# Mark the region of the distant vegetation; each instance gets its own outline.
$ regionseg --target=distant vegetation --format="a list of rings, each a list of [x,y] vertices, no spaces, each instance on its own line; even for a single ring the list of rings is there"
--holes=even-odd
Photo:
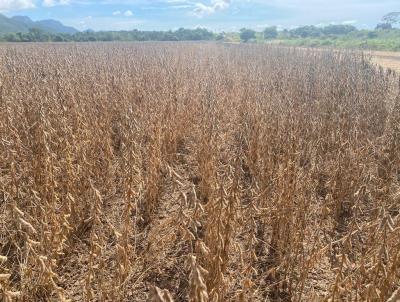
[[[11,33],[1,36],[0,41],[13,42],[68,42],[73,41],[77,42],[100,41],[199,41],[204,40],[208,41],[241,42],[273,43],[294,46],[325,47],[354,48],[381,50],[391,50],[395,51],[400,50],[400,29],[392,28],[385,28],[381,24],[374,30],[359,30],[355,27],[350,25],[330,25],[325,27],[308,26],[300,27],[290,30],[279,31],[274,27],[270,27],[261,32],[243,28],[239,33],[214,33],[205,29],[186,29],[182,28],[175,31],[142,31],[138,30],[126,31],[105,31],[95,32],[91,31],[79,32],[73,34],[59,33],[49,33],[37,28],[30,29],[28,32]]]
[[[351,48],[400,51],[400,30],[394,26],[400,23],[400,12],[393,12],[384,16],[374,30],[359,30],[355,26],[347,24],[329,25],[322,27],[311,25],[303,26],[292,29],[279,30],[276,26],[267,27],[262,32],[257,32],[252,29],[242,28],[239,32],[221,33],[214,33],[204,28],[188,29],[183,28],[173,31],[142,31],[138,30],[122,31],[87,31],[79,32],[73,28],[64,26],[59,21],[47,20],[34,22],[27,17],[20,16],[9,18],[0,15],[0,41],[11,42],[62,42],[117,41],[206,41],[269,43],[295,46]],[[10,32],[11,28],[18,29],[18,32]]]
[[[250,29],[242,28],[240,31],[240,38],[243,42],[247,42],[252,39],[255,39],[256,37],[256,32],[254,30]]]
[[[356,30],[346,34],[325,34],[318,36],[309,35],[303,37],[287,35],[284,33],[280,34],[278,39],[273,42],[277,43],[294,46],[325,47],[348,48],[353,48],[377,50],[383,50],[400,51],[400,29],[392,29],[388,30],[384,29],[377,29],[375,30]]]
[[[396,29],[394,26],[400,23],[400,12],[392,12],[382,17],[382,23],[379,23],[374,30],[358,30],[355,26],[349,25],[329,25],[324,27],[308,26],[299,27],[292,30],[283,30],[277,35],[275,43],[278,43],[295,46],[310,46],[315,47],[328,46],[340,48],[356,48],[378,50],[391,50],[396,51],[400,50],[400,29]]]
[[[33,28],[26,33],[10,33],[2,36],[1,40],[8,42],[68,42],[73,41],[78,42],[101,41],[189,41],[210,40],[214,40],[218,37],[213,33],[205,29],[200,28],[194,29],[187,29],[181,28],[175,31],[141,31],[137,30],[127,31],[101,31],[97,32],[91,31],[78,32],[73,34],[57,33],[58,34],[49,33],[37,28]]]
[[[322,47],[351,48],[379,50],[385,50],[400,51],[400,29],[390,27],[386,24],[380,24],[373,30],[360,30],[351,25],[329,25],[325,27],[309,26],[300,27],[290,30],[286,30],[278,31],[276,27],[268,27],[262,32],[256,32],[247,29],[243,29],[238,33],[233,33],[219,34],[224,36],[224,40],[230,42],[242,42],[265,43],[279,44],[293,46]]]

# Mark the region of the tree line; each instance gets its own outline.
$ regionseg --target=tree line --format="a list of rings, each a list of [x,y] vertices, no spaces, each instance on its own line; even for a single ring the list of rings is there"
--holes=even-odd
[[[350,35],[353,34],[365,35],[365,38],[374,38],[378,36],[381,31],[398,31],[398,29],[393,28],[390,24],[382,23],[383,24],[378,24],[375,30],[360,30],[351,25],[330,25],[323,27],[319,27],[312,25],[298,27],[290,30],[286,29],[279,31],[276,26],[266,27],[262,33],[262,39],[269,40],[279,39],[284,40],[288,39],[309,38],[325,38]],[[257,39],[257,32],[254,30],[246,28],[242,28],[240,31],[240,37],[241,41],[246,42]]]
[[[279,38],[282,39],[305,38],[316,38],[348,35],[355,32],[361,32],[355,26],[347,24],[332,24],[324,27],[320,27],[312,25],[297,27],[291,30],[285,29],[279,32],[276,26],[266,27],[263,32],[263,38],[266,40],[270,40]],[[367,38],[374,38],[378,36],[379,31],[386,31],[395,30],[394,26],[400,23],[400,12],[391,12],[382,17],[381,23],[377,24],[374,31],[368,31]],[[242,28],[240,31],[240,39],[245,42],[256,38],[256,31],[246,28]]]
[[[181,28],[174,31],[142,31],[138,30],[124,31],[98,31],[100,32],[88,31],[80,32],[73,34],[49,33],[37,28],[32,28],[26,33],[11,33],[3,35],[0,40],[8,42],[78,42],[101,41],[188,41],[215,40],[216,35],[210,31],[202,28],[190,29]]]
[[[141,31],[136,29],[129,31],[98,31],[100,32],[88,31],[80,32],[73,34],[59,34],[49,33],[37,28],[32,28],[26,33],[11,33],[0,36],[0,41],[15,42],[66,42],[73,41],[77,42],[100,41],[199,41],[204,40],[231,41],[232,33],[228,34],[223,32],[217,34],[203,28],[189,29],[181,28],[174,31]],[[326,38],[342,36],[371,39],[378,37],[381,32],[400,31],[393,26],[400,23],[400,12],[393,12],[384,16],[381,23],[376,26],[375,30],[370,31],[362,30],[358,30],[355,26],[347,24],[329,25],[322,27],[311,25],[298,27],[293,29],[286,29],[279,31],[276,26],[267,27],[259,34],[254,29],[242,28],[237,35],[243,43],[258,39],[270,40],[277,39],[286,40],[304,38]]]
[[[0,41],[13,42],[74,42],[105,41],[188,41],[215,40],[220,41],[229,39],[230,34],[222,32],[217,34],[203,28],[191,29],[187,29],[181,28],[175,31],[142,31],[138,30],[126,31],[98,31],[100,32],[88,31],[80,32],[73,34],[59,34],[49,33],[37,28],[32,28],[26,33],[12,33],[6,34],[0,37]],[[258,33],[252,29],[242,28],[239,33],[240,40],[244,42],[248,42],[256,39],[257,35],[266,40],[300,38],[315,38],[345,35],[360,31],[352,25],[331,25],[324,27],[312,26],[304,26],[289,30],[285,29],[280,31],[274,26],[265,28],[264,32]],[[380,24],[375,31],[369,31],[370,39],[375,36],[374,32],[381,30],[394,30],[391,28],[387,28]]]

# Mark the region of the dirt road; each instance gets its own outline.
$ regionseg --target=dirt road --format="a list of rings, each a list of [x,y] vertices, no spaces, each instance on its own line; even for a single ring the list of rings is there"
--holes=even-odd
[[[396,71],[400,73],[400,52],[391,52],[377,51],[373,51],[375,52],[371,52],[373,62],[382,66],[386,68],[389,68]]]

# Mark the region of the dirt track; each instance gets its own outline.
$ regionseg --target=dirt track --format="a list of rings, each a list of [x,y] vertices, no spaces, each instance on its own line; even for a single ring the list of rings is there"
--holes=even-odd
[[[373,62],[374,62],[381,65],[386,68],[389,68],[395,70],[396,72],[400,72],[400,52],[392,52],[376,51],[371,53]]]

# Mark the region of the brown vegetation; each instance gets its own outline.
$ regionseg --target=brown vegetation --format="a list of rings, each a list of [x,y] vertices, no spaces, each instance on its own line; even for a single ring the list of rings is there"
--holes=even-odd
[[[400,99],[398,95],[398,78],[391,72],[376,69],[357,53],[302,50],[262,45],[234,45],[157,43],[121,44],[5,45],[0,50],[0,301],[189,301],[193,302],[254,301],[396,301],[400,293]]]

